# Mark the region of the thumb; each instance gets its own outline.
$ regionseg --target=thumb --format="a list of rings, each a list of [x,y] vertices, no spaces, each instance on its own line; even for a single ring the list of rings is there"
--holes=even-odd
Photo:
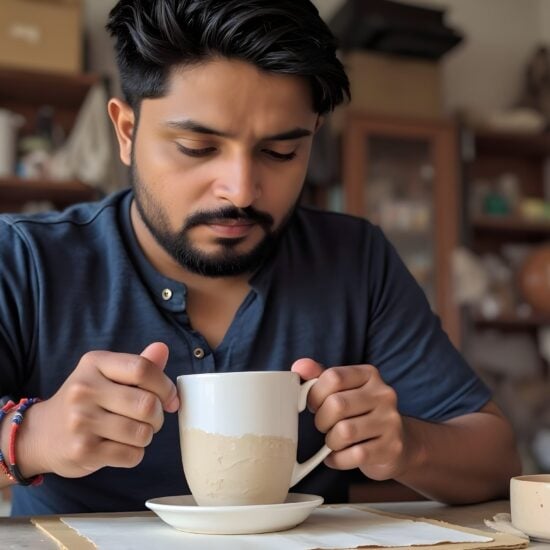
[[[140,355],[153,363],[158,367],[163,370],[166,366],[168,360],[169,354],[169,349],[167,345],[161,342],[154,342],[145,348]]]
[[[294,362],[290,371],[298,373],[303,380],[309,380],[314,378],[318,378],[324,371],[323,365],[309,358],[303,358]]]
[[[156,366],[162,370],[165,370],[169,355],[169,349],[167,345],[161,342],[154,342],[145,348],[140,355],[150,361]],[[168,399],[167,404],[164,404],[164,409],[168,412],[174,412],[178,410],[179,406],[179,400],[176,388],[174,385],[173,389],[173,393],[172,397]]]

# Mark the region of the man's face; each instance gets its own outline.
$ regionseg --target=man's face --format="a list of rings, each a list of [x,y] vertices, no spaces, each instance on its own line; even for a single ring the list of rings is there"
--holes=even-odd
[[[217,59],[192,68],[174,70],[170,78],[168,92],[163,98],[142,100],[138,126],[126,131],[110,110],[118,132],[123,161],[131,165],[137,207],[144,225],[166,252],[186,269],[207,276],[228,276],[253,271],[264,258],[295,207],[303,185],[313,137],[319,118],[313,111],[309,84],[303,78],[262,72],[250,64],[235,60]]]

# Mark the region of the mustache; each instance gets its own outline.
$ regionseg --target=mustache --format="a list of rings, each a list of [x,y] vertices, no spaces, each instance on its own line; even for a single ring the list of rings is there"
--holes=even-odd
[[[244,220],[260,224],[264,228],[269,229],[274,223],[273,217],[267,213],[259,211],[252,207],[240,208],[232,207],[228,207],[210,211],[200,211],[188,217],[184,227],[184,231],[200,225],[207,224],[222,220]]]

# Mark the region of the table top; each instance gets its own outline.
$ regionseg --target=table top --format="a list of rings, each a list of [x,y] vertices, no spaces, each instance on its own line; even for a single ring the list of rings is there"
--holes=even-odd
[[[368,503],[369,508],[373,508],[388,512],[435,519],[463,526],[493,532],[483,524],[484,519],[491,519],[496,513],[509,512],[509,501],[494,501],[475,505],[463,506],[447,506],[440,503],[429,501],[412,502]],[[18,518],[0,518],[0,548],[21,549],[58,549],[56,543],[33,525],[28,517]],[[531,542],[528,549],[550,549],[550,544]],[[148,511],[142,514],[150,514]]]

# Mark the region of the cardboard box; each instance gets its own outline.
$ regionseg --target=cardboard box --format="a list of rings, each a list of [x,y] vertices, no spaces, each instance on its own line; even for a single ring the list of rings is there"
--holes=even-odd
[[[364,50],[348,51],[343,60],[351,83],[352,102],[348,107],[355,111],[387,115],[406,116],[421,118],[440,118],[444,113],[440,66],[437,62],[378,53]]]
[[[13,68],[68,73],[79,73],[82,69],[82,0],[0,0],[0,65]]]

